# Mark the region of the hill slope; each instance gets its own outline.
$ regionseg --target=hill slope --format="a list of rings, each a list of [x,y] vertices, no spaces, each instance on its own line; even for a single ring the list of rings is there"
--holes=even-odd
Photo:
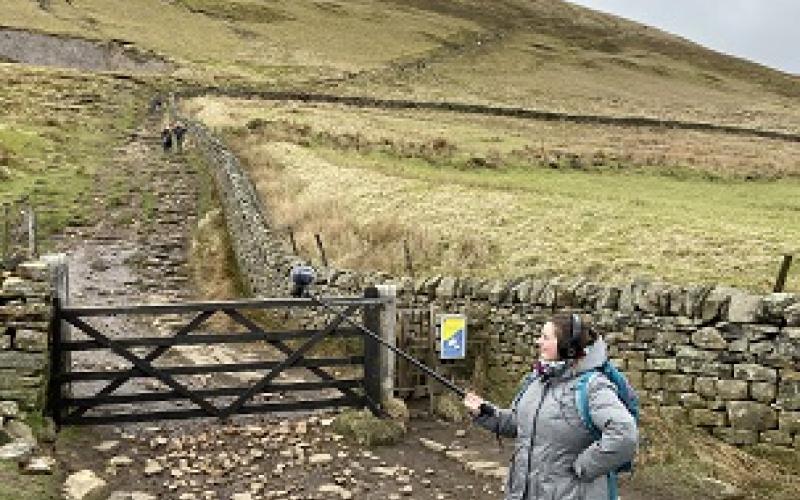
[[[0,14],[0,25],[105,40],[121,40],[179,63],[176,76],[223,82],[271,83],[305,88],[335,88],[338,92],[493,103],[584,113],[651,116],[751,126],[800,132],[800,114],[791,103],[800,95],[800,79],[746,61],[723,55],[652,28],[560,1],[398,0],[315,1],[203,0],[133,0],[122,3],[111,0],[77,0],[69,4],[61,0],[53,0],[47,12],[30,0],[7,0],[11,5]]]

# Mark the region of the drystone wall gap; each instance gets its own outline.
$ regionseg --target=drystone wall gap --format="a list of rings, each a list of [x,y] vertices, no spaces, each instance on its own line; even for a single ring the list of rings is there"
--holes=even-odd
[[[435,311],[468,315],[470,356],[474,367],[476,346],[481,346],[489,385],[511,391],[535,358],[534,341],[540,328],[555,310],[589,314],[604,333],[613,362],[623,370],[637,388],[648,411],[656,411],[673,420],[682,420],[703,428],[726,442],[738,445],[764,443],[800,449],[800,295],[781,293],[758,295],[725,286],[686,286],[642,280],[621,284],[594,283],[582,277],[528,278],[501,280],[439,276],[411,278],[324,268],[316,285],[318,294],[358,295],[366,284],[381,283],[397,285],[397,311]],[[255,189],[233,153],[203,125],[193,124],[191,129],[215,176],[240,272],[254,294],[277,295],[287,294],[286,276],[289,266],[300,258],[289,253],[288,236],[270,227]]]

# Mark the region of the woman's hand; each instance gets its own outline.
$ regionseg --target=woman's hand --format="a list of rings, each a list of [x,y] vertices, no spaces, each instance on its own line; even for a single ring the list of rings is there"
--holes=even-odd
[[[481,405],[485,403],[485,400],[476,394],[472,392],[467,392],[464,398],[463,402],[465,406],[468,410],[471,415],[475,416],[479,414]]]

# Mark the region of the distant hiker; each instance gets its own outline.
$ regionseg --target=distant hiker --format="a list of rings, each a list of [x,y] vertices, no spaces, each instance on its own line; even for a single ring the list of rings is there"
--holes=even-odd
[[[176,150],[180,154],[183,150],[183,144],[185,136],[187,129],[183,122],[178,121],[173,127],[173,131],[175,138]]]
[[[516,438],[515,451],[510,463],[505,492],[505,500],[617,500],[616,473],[630,468],[638,444],[638,399],[622,374],[609,363],[604,340],[581,314],[558,314],[545,324],[538,342],[540,358],[522,384],[509,409],[497,408],[470,391],[465,397],[464,403],[479,425],[501,436]]]
[[[150,105],[150,113],[153,114],[157,113],[157,112],[161,111],[162,105],[162,100],[161,96],[158,95],[152,98]]]
[[[165,126],[162,130],[161,134],[161,138],[163,149],[166,152],[170,151],[172,147],[172,131],[169,126]]]

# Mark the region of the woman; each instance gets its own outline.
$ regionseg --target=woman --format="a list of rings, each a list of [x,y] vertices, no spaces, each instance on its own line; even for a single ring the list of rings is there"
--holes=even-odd
[[[621,465],[632,460],[636,450],[638,438],[636,422],[617,395],[614,384],[600,374],[591,378],[588,387],[589,413],[592,421],[603,435],[595,441],[580,416],[575,394],[577,383],[582,373],[600,368],[607,359],[606,344],[580,315],[559,314],[545,324],[537,342],[540,352],[539,360],[509,409],[496,408],[473,393],[467,393],[464,403],[475,417],[475,422],[498,435],[516,438],[505,491],[505,500],[608,500],[615,490],[608,482],[607,473],[615,471]]]

